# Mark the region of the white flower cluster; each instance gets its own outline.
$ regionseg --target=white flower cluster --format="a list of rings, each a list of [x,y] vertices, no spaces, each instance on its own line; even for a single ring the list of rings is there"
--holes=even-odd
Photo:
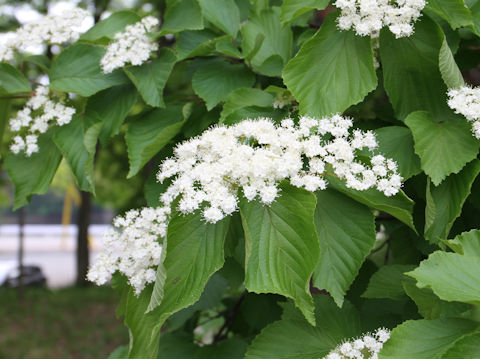
[[[151,32],[159,25],[159,20],[152,16],[148,16],[135,24],[126,26],[125,31],[115,35],[115,41],[107,46],[107,50],[101,61],[101,65],[104,73],[109,73],[116,69],[124,66],[128,63],[135,65],[140,65],[150,58],[151,52],[158,50],[158,45],[154,39],[147,34]]]
[[[472,131],[474,135],[477,139],[480,139],[480,87],[474,88],[468,86],[464,86],[458,89],[450,89],[448,92],[448,106],[453,109],[457,113],[462,115],[468,120],[472,122]]]
[[[15,50],[24,51],[29,48],[36,47],[46,44],[62,44],[68,42],[73,42],[78,39],[81,31],[81,26],[85,19],[91,16],[89,12],[80,8],[75,8],[65,12],[61,15],[47,15],[34,22],[26,24],[21,27],[14,32],[8,34],[8,40],[0,46],[0,61],[8,61],[13,59]]]
[[[338,27],[343,30],[354,29],[359,36],[366,36],[370,35],[377,36],[382,27],[387,26],[392,33],[398,38],[407,37],[413,34],[414,30],[413,23],[421,16],[421,12],[426,4],[425,0],[336,0],[334,5],[342,10],[338,20]]]
[[[347,341],[339,345],[326,356],[325,359],[378,359],[378,354],[383,347],[383,345],[390,337],[390,330],[384,328],[380,328],[373,334],[368,333],[363,335],[362,337],[351,341]]]
[[[279,194],[278,183],[285,179],[289,179],[292,185],[314,191],[326,188],[327,183],[324,177],[328,165],[333,170],[333,175],[346,181],[346,186],[358,190],[364,190],[375,187],[388,196],[396,194],[402,185],[402,178],[396,173],[397,167],[395,162],[380,155],[371,158],[371,165],[360,163],[354,151],[365,148],[372,150],[378,146],[373,133],[356,130],[350,135],[349,131],[353,124],[352,120],[338,115],[329,118],[317,119],[301,117],[297,126],[291,119],[283,120],[279,127],[270,119],[246,120],[229,127],[224,126],[214,127],[206,131],[200,136],[178,145],[174,151],[175,156],[163,162],[157,177],[160,182],[173,177],[172,183],[161,197],[162,203],[169,207],[175,198],[180,197],[178,208],[183,213],[191,213],[202,207],[205,221],[214,223],[236,211],[238,203],[237,192],[239,187],[249,201],[258,197],[263,204],[271,204]]]
[[[124,218],[117,218],[114,226],[123,228],[123,232],[111,232],[107,234],[105,250],[89,273],[89,279],[99,284],[105,283],[111,274],[118,270],[128,277],[137,294],[149,283],[155,281],[155,273],[152,268],[160,264],[160,246],[157,239],[165,236],[173,201],[178,198],[178,210],[185,215],[200,209],[206,222],[215,223],[236,211],[238,207],[238,189],[250,201],[258,197],[263,204],[270,205],[279,194],[278,183],[287,178],[293,185],[311,191],[325,189],[327,185],[324,175],[329,168],[333,175],[345,180],[348,187],[363,190],[375,187],[388,196],[396,194],[400,188],[402,179],[396,172],[396,162],[379,155],[373,156],[369,164],[363,164],[357,159],[355,151],[364,148],[375,149],[377,144],[373,133],[356,130],[350,136],[349,131],[353,124],[350,119],[337,115],[330,118],[318,119],[301,117],[297,126],[291,119],[283,120],[279,127],[270,119],[245,120],[230,127],[216,126],[206,131],[200,136],[178,145],[174,151],[174,157],[163,161],[157,179],[162,182],[170,178],[172,182],[161,196],[162,206],[129,212]]]
[[[117,217],[114,221],[114,226],[122,231],[112,230],[104,234],[104,249],[88,273],[87,279],[98,284],[105,284],[117,270],[128,278],[137,295],[145,288],[146,284],[154,282],[156,277],[156,271],[151,267],[158,266],[161,260],[162,248],[158,241],[159,237],[165,236],[170,208],[145,208],[140,211],[132,210],[126,213],[124,217]]]
[[[35,95],[27,102],[25,107],[17,113],[16,117],[11,119],[9,123],[10,129],[14,132],[18,132],[27,127],[28,134],[24,137],[17,135],[14,137],[13,142],[10,147],[11,151],[16,154],[24,150],[26,155],[30,156],[39,150],[37,142],[39,134],[46,132],[54,120],[60,126],[67,124],[71,121],[72,117],[76,109],[64,105],[62,101],[56,102],[52,101],[49,97],[49,91],[48,87],[42,86],[37,87]]]

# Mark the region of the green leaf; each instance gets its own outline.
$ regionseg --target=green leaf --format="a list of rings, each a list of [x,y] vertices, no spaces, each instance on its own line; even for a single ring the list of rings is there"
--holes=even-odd
[[[177,39],[176,44],[176,49],[178,60],[182,60],[193,57],[206,55],[212,52],[215,48],[217,34],[209,30],[201,30],[197,31],[193,30],[188,30],[180,33]]]
[[[418,174],[421,172],[420,159],[414,151],[414,143],[412,135],[408,128],[397,126],[388,126],[375,130],[378,146],[378,152],[386,157],[394,159],[398,165],[398,171],[405,181],[406,180],[413,176]]]
[[[107,18],[103,20],[96,24],[80,37],[80,40],[95,42],[106,43],[110,40],[114,39],[115,34],[120,32],[124,32],[127,25],[133,24],[140,21],[141,17],[134,12],[127,10],[122,10],[124,11],[119,11],[112,14]]]
[[[453,318],[449,319],[421,320],[409,320],[398,326],[392,332],[390,338],[384,345],[382,350],[380,351],[379,358],[440,358],[456,341],[466,333],[473,331],[478,326],[475,322],[464,319],[458,319]]]
[[[412,265],[395,265],[387,265],[380,267],[378,271],[371,277],[366,291],[362,295],[362,297],[369,298],[386,298],[394,300],[405,300],[405,292],[401,282],[407,277],[403,273],[413,270],[416,266]]]
[[[315,213],[315,224],[320,245],[320,259],[314,273],[313,283],[315,287],[327,290],[334,299],[338,306],[342,306],[344,295],[356,277],[363,262],[375,245],[375,234],[374,217],[369,208],[332,189],[316,192],[317,202]]]
[[[62,158],[61,154],[52,140],[53,128],[46,133],[39,136],[38,140],[39,152],[35,153],[28,157],[23,153],[15,155],[10,152],[5,159],[5,168],[9,177],[15,186],[15,193],[14,210],[28,204],[33,194],[42,194],[46,193],[59,165]]]
[[[458,317],[469,309],[469,305],[465,303],[444,301],[434,294],[432,290],[428,288],[421,289],[417,287],[414,279],[409,279],[409,281],[404,281],[403,286],[406,293],[415,303],[417,305],[418,311],[425,319],[430,319],[454,317]]]
[[[473,25],[473,19],[469,9],[465,5],[464,0],[429,0],[426,7],[431,10],[444,19],[448,22],[453,29]]]
[[[199,4],[196,0],[169,0],[167,3],[167,9],[165,13],[163,25],[161,29],[161,34],[174,33],[186,30],[199,30],[203,29],[203,18]]]
[[[284,0],[281,7],[281,14],[280,19],[283,24],[290,22],[300,16],[309,11],[313,9],[322,10],[326,8],[329,3],[329,0]]]
[[[315,197],[312,193],[287,185],[282,188],[280,196],[269,206],[265,206],[257,201],[248,202],[244,198],[240,204],[240,209],[246,242],[246,265],[245,286],[249,291],[259,293],[275,293],[294,299],[296,304],[310,323],[314,325],[313,304],[309,289],[309,282],[318,261],[319,253],[319,247],[314,225]]]
[[[48,73],[49,70],[51,66],[51,59],[44,55],[31,55],[26,57],[25,57],[24,61],[29,62],[36,65],[42,70],[47,73]]]
[[[59,55],[53,63],[49,75],[51,84],[50,86],[56,90],[64,92],[72,92],[87,97],[92,95],[104,89],[117,85],[128,83],[128,79],[119,69],[109,74],[104,74],[100,66],[100,61],[105,53],[105,49],[103,47],[91,44],[81,43],[77,43],[70,46]]]
[[[463,255],[480,257],[480,230],[472,230],[468,232],[463,232],[462,234],[458,235],[452,240],[447,240],[447,245],[451,248],[457,253]]]
[[[440,251],[436,251],[429,256],[428,259],[421,262],[419,267],[406,274],[418,280],[417,285],[420,288],[430,287],[440,299],[448,301],[457,301],[464,302],[476,305],[480,305],[480,278],[477,276],[480,271],[480,257],[468,256]]]
[[[446,239],[455,220],[461,213],[463,205],[470,192],[473,182],[480,172],[480,160],[475,160],[470,163],[458,174],[449,176],[443,183],[436,187],[432,186],[427,182],[426,196],[427,204],[425,212],[425,238],[433,242]]]
[[[232,64],[226,61],[220,60],[215,60],[200,67],[195,73],[192,80],[192,85],[196,94],[205,100],[208,110],[210,110],[223,100],[233,91],[238,88],[245,87],[249,87],[253,85],[255,81],[254,75],[242,64]]]
[[[222,123],[226,118],[237,110],[246,107],[250,106],[254,106],[265,107],[272,106],[274,98],[272,95],[262,90],[254,88],[239,88],[230,93],[227,97],[221,113],[219,123]]]
[[[467,163],[476,158],[480,147],[480,142],[471,135],[471,125],[461,117],[455,117],[441,123],[436,123],[429,113],[420,111],[410,114],[405,120],[405,122],[412,132],[415,144],[415,151],[419,156],[421,160],[421,167],[431,179],[434,185],[438,185],[449,175],[453,173],[458,173]]]
[[[137,100],[137,92],[134,86],[130,85],[123,85],[107,89],[89,98],[87,104],[85,111],[85,117],[88,118],[87,124],[102,122],[103,123],[99,138],[104,147],[111,137],[119,133],[121,125]]]
[[[166,48],[162,48],[158,57],[149,62],[139,66],[125,68],[124,71],[133,83],[147,104],[154,107],[164,107],[165,105],[163,99],[163,90],[172,69],[176,61],[176,58],[172,50]]]
[[[208,0],[198,0],[204,18],[220,29],[234,38],[236,37],[240,26],[240,15],[239,10],[234,0],[218,0],[214,1]]]
[[[384,86],[398,118],[403,120],[412,112],[419,110],[429,111],[437,122],[452,116],[447,104],[446,94],[447,89],[442,79],[439,69],[439,55],[444,36],[439,26],[427,17],[423,16],[420,21],[415,22],[415,31],[412,36],[398,39],[387,29],[382,29],[380,37],[380,52],[384,78]]]
[[[314,36],[304,43],[295,57],[288,63],[283,72],[284,83],[298,101],[300,113],[319,117],[343,112],[349,107],[362,101],[368,93],[375,89],[377,85],[377,80],[373,63],[373,52],[370,38],[358,36],[352,31],[338,31],[335,14],[329,14],[319,30]]]
[[[387,197],[382,193],[375,189],[371,189],[364,191],[359,191],[347,188],[343,182],[335,177],[326,175],[326,177],[329,183],[334,189],[346,195],[359,202],[368,206],[388,213],[395,217],[416,232],[412,216],[414,202],[401,191],[397,194],[395,196]]]
[[[447,42],[446,38],[444,38],[440,51],[439,56],[439,68],[443,79],[448,88],[458,88],[464,86],[465,84],[463,77],[456,63],[450,48]]]
[[[289,26],[283,27],[280,22],[280,8],[275,7],[263,10],[251,16],[246,24],[241,28],[242,38],[242,51],[245,57],[250,61],[252,66],[255,71],[268,76],[281,76],[281,69],[287,62],[291,56],[293,36]],[[273,57],[281,60],[281,66],[273,68],[271,66],[261,67]]]
[[[130,123],[125,138],[127,146],[130,165],[130,169],[127,178],[129,178],[137,174],[140,169],[172,139],[176,136],[185,122],[186,118],[184,115],[182,106],[170,106],[165,109],[157,109]]]
[[[298,311],[291,306],[285,309],[282,319],[267,326],[262,331],[252,342],[247,351],[246,358],[322,358],[347,338],[351,338],[360,334],[360,319],[357,311],[347,300],[342,308],[338,308],[330,297],[323,295],[314,295],[316,326],[312,326],[299,316]]]
[[[8,95],[22,93],[28,93],[31,91],[31,87],[28,81],[22,73],[14,67],[9,64],[5,63],[0,63],[0,95]]]
[[[177,212],[172,218],[169,224],[166,240],[164,244],[164,250],[166,254],[163,264],[166,272],[166,277],[163,290],[163,297],[152,304],[151,299],[152,290],[141,292],[142,305],[140,309],[136,308],[129,309],[127,304],[127,317],[129,311],[141,313],[144,320],[140,318],[137,324],[137,336],[133,335],[129,356],[133,358],[141,358],[156,357],[158,346],[158,339],[161,327],[167,318],[176,312],[193,304],[199,299],[208,280],[223,264],[224,260],[223,248],[228,226],[228,218],[214,224],[205,223],[200,213],[183,216]],[[148,307],[149,312],[144,314]],[[154,323],[149,322],[152,318]]]
[[[477,332],[470,334],[465,335],[455,342],[453,346],[444,354],[443,353],[443,358],[453,359],[454,358],[469,358],[473,359],[476,358],[480,358],[480,332]]]
[[[234,40],[229,36],[226,36],[219,38],[215,46],[215,50],[220,53],[224,55],[239,59],[240,59],[244,58],[242,54],[233,42]]]
[[[84,136],[85,136],[83,120],[82,116],[75,115],[72,119],[70,123],[59,127],[55,134],[53,136],[53,140],[67,161],[76,179],[78,185],[81,190],[94,193],[94,167],[93,169],[94,154],[89,153],[84,143]]]

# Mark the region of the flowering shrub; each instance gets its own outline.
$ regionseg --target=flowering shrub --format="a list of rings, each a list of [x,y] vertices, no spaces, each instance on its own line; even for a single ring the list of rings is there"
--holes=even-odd
[[[390,358],[479,357],[480,258],[479,177],[480,121],[477,62],[480,45],[480,1],[471,0],[303,0],[264,1],[236,0],[177,0],[149,13],[118,10],[86,31],[80,26],[91,14],[79,8],[59,18],[50,14],[7,35],[0,46],[0,105],[8,116],[4,139],[10,150],[3,164],[15,187],[15,209],[26,205],[33,194],[45,194],[62,159],[66,160],[81,190],[92,192],[99,189],[98,154],[120,139],[126,145],[127,176],[145,179],[145,203],[114,218],[112,230],[105,234],[103,249],[90,269],[87,279],[100,285],[110,282],[121,298],[117,311],[129,329],[131,343],[112,354],[117,357]],[[45,48],[55,44],[59,53],[31,54],[32,47]]]

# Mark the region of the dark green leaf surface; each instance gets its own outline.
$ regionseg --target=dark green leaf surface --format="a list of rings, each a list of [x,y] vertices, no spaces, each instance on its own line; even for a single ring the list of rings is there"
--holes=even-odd
[[[251,86],[255,83],[255,78],[248,68],[241,64],[233,64],[221,60],[217,60],[206,64],[199,68],[195,73],[192,80],[192,85],[194,90],[198,96],[205,100],[208,110],[210,110],[223,100],[233,91],[238,88]]]
[[[344,296],[357,275],[363,262],[374,246],[375,238],[374,216],[369,208],[334,190],[329,189],[316,192],[317,198],[317,203],[315,211],[315,224],[320,245],[320,259],[314,273],[313,283],[315,287],[327,290],[335,300],[338,306],[342,306]]]
[[[201,7],[204,18],[223,31],[235,38],[238,32],[240,25],[240,15],[239,10],[234,0],[218,0],[214,1],[208,0],[198,0],[200,7]]]
[[[0,63],[0,95],[9,95],[21,93],[28,93],[31,91],[31,87],[28,81],[22,73],[14,67],[9,64],[5,63]]]
[[[28,157],[23,153],[15,154],[9,153],[5,160],[5,168],[11,180],[15,186],[15,193],[14,210],[28,204],[33,194],[43,194],[47,192],[62,158],[61,154],[52,140],[53,130],[51,130],[46,133],[39,136],[38,140],[39,152],[35,153]]]
[[[124,70],[126,74],[135,85],[142,97],[148,105],[155,107],[164,107],[163,90],[172,69],[176,61],[176,58],[172,50],[165,48],[160,51],[160,53],[157,58],[153,59],[152,61],[139,66],[125,68]]]
[[[297,310],[290,306],[285,309],[282,319],[265,327],[262,331],[253,341],[247,351],[246,358],[322,358],[346,339],[360,335],[360,319],[357,311],[349,302],[345,302],[342,308],[338,308],[330,297],[323,295],[314,295],[316,326],[312,326],[303,319]]]
[[[403,300],[405,297],[405,292],[401,282],[406,278],[405,272],[413,270],[416,265],[399,265],[387,265],[383,266],[371,277],[366,291],[362,295],[362,297],[369,298],[387,298],[395,300]]]
[[[257,201],[250,201],[242,200],[240,208],[246,243],[245,287],[251,292],[262,293],[276,293],[292,298],[309,322],[314,324],[313,305],[309,289],[310,278],[318,262],[319,248],[314,223],[314,215],[316,199],[312,193],[289,185],[282,188],[281,196],[269,206],[265,206]]]
[[[476,158],[480,146],[480,142],[471,135],[471,126],[463,117],[455,117],[441,123],[436,122],[427,112],[414,112],[408,116],[405,122],[412,132],[415,144],[415,151],[419,156],[421,160],[421,167],[431,179],[434,185],[438,185],[449,175],[458,173],[467,163]]]
[[[474,160],[465,167],[459,174],[451,175],[437,187],[433,186],[428,183],[426,193],[427,205],[425,211],[425,238],[433,242],[447,239],[448,235],[453,224],[457,217],[460,216],[463,205],[470,192],[472,184],[480,172],[480,160]]]
[[[133,24],[141,20],[141,17],[134,12],[127,10],[122,10],[124,11],[119,11],[112,14],[110,16],[96,24],[80,37],[80,40],[88,41],[93,42],[106,42],[110,41],[114,38],[115,34],[120,32],[124,32],[127,25]]]
[[[284,82],[299,103],[299,109],[301,114],[320,117],[343,112],[350,106],[358,103],[364,99],[367,94],[376,88],[377,80],[373,63],[373,52],[370,39],[365,37],[356,36],[353,31],[338,31],[335,15],[330,14],[322,25],[319,31],[310,39],[304,43],[295,57],[288,63],[283,72]]]
[[[96,45],[83,43],[76,43],[65,50],[56,58],[52,65],[49,75],[51,87],[58,91],[71,92],[87,97],[92,95],[104,89],[121,84],[128,83],[128,79],[119,69],[109,74],[104,74],[100,66],[100,61],[105,53],[105,48]]]
[[[389,340],[385,344],[379,355],[380,358],[440,358],[455,342],[458,339],[466,333],[473,331],[477,327],[477,323],[464,319],[453,319],[419,320],[410,320],[405,322],[394,329]]]
[[[125,138],[127,144],[130,167],[128,178],[136,175],[144,165],[178,133],[185,122],[186,118],[184,115],[182,106],[170,106],[165,109],[157,109],[134,121],[129,126]]]

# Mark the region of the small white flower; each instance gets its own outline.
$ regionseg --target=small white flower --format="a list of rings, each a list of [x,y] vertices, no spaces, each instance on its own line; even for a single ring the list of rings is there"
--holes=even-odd
[[[464,86],[458,89],[450,89],[448,92],[448,106],[453,109],[455,113],[463,115],[468,121],[472,122],[472,134],[478,139],[480,139],[480,88],[478,87],[473,88],[468,86]]]
[[[101,60],[101,66],[104,73],[109,73],[128,64],[136,65],[140,65],[149,59],[152,52],[158,50],[158,45],[154,39],[147,34],[151,32],[158,26],[159,22],[155,17],[149,16],[144,18],[139,22],[132,25],[127,25],[124,32],[117,33],[115,36],[115,41],[108,46],[105,54]]]
[[[16,117],[11,119],[9,123],[11,131],[20,132],[25,127],[28,135],[23,139],[18,134],[14,139],[14,144],[9,148],[16,154],[24,150],[26,155],[30,156],[40,150],[37,143],[38,135],[46,132],[50,126],[54,124],[56,119],[56,124],[61,126],[70,122],[72,117],[75,112],[75,108],[67,107],[61,102],[55,102],[48,97],[49,89],[45,86],[40,86],[36,88],[36,94],[28,101],[23,109],[17,112]],[[32,117],[33,113],[37,113],[37,117]],[[19,138],[23,140],[23,144],[18,140]]]
[[[376,331],[374,336],[370,333],[363,334],[360,338],[355,339],[351,341],[346,341],[339,345],[328,354],[324,359],[336,359],[334,358],[343,359],[377,359],[379,353],[383,347],[383,344],[390,338],[390,330],[383,328],[381,328]]]
[[[338,27],[342,30],[348,30],[353,28],[358,35],[363,36],[370,36],[373,38],[378,38],[380,30],[386,26],[398,38],[411,36],[414,32],[413,23],[421,16],[421,12],[427,3],[423,0],[336,0],[334,4],[337,8],[341,9],[341,13],[338,19]]]
[[[64,12],[62,15],[45,15],[38,20],[24,25],[15,31],[8,34],[7,40],[0,45],[0,61],[9,61],[13,59],[15,51],[27,51],[27,49],[34,47],[39,47],[45,44],[61,44],[78,40],[81,32],[81,26],[85,19],[91,16],[89,12],[80,8],[75,8]]]

